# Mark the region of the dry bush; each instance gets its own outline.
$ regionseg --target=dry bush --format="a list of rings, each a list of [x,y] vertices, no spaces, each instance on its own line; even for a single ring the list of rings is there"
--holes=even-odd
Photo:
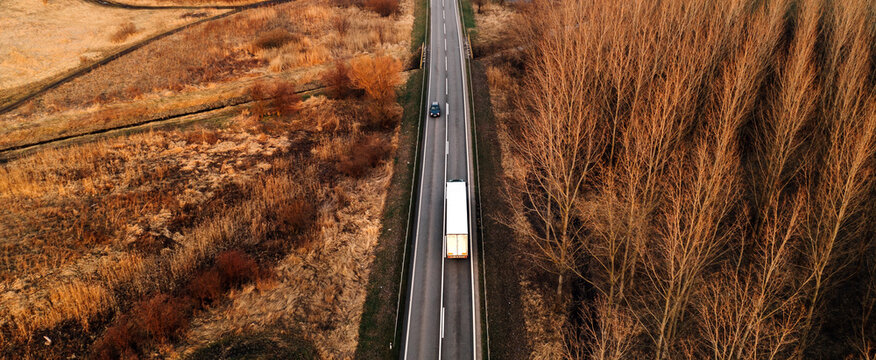
[[[385,17],[399,13],[400,8],[399,5],[399,0],[365,0],[364,5],[367,9],[371,10],[384,17]]]
[[[191,305],[187,299],[174,297],[166,294],[157,294],[151,298],[142,302],[135,306],[133,313],[135,317],[134,321],[138,330],[142,331],[151,338],[161,342],[165,341],[179,334],[188,324],[188,313],[191,309]]]
[[[396,88],[401,82],[400,74],[402,69],[402,65],[400,61],[390,56],[379,56],[375,57],[364,55],[355,58],[350,61],[350,67],[349,76],[354,86],[359,89],[363,90],[368,97],[378,103],[383,104],[394,102],[396,94]]]
[[[329,68],[323,72],[321,80],[324,85],[329,89],[329,94],[333,97],[338,99],[350,97],[356,94],[350,76],[350,67],[342,61],[338,60]]]
[[[368,107],[369,119],[368,123],[373,126],[378,126],[387,129],[393,128],[400,120],[402,111],[396,100],[396,89],[401,81],[400,74],[402,67],[401,61],[389,56],[380,56],[376,57],[366,56],[361,56],[351,60],[349,75],[354,87],[363,90],[370,101]]]
[[[300,39],[291,33],[284,29],[275,29],[262,34],[255,40],[254,44],[257,48],[264,49],[272,49],[279,48],[291,42],[296,42]]]
[[[196,300],[200,301],[202,305],[208,304],[213,301],[219,298],[224,292],[222,281],[218,272],[214,271],[206,271],[196,276],[189,284],[187,290],[190,295]]]
[[[301,101],[301,96],[296,92],[295,85],[289,82],[281,82],[276,84],[273,93],[272,108],[281,116],[287,116],[291,115],[299,110],[299,104]]]
[[[118,27],[118,28],[110,37],[111,41],[118,43],[125,41],[129,37],[139,31],[138,30],[135,25],[131,22],[126,22]]]
[[[379,136],[373,135],[366,135],[361,138],[350,146],[346,153],[339,157],[337,164],[337,170],[345,175],[353,177],[362,177],[369,169],[373,168],[381,162],[387,155],[392,148],[391,144],[387,141]]]
[[[215,266],[216,270],[220,275],[223,282],[229,286],[234,286],[255,279],[259,272],[258,266],[253,259],[244,253],[238,250],[232,250],[221,253],[217,256]]]
[[[274,82],[270,84],[260,81],[252,85],[249,90],[249,94],[253,101],[250,111],[258,118],[268,115],[290,116],[300,109],[301,96],[296,92],[294,84],[289,82],[281,81]]]
[[[135,342],[134,334],[136,330],[132,328],[133,324],[124,317],[113,325],[109,326],[104,335],[95,344],[93,348],[94,358],[103,360],[120,359],[138,359],[136,351],[134,350]]]

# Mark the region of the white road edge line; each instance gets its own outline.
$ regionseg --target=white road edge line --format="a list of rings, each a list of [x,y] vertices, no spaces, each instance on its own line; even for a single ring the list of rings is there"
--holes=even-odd
[[[441,309],[441,337],[443,340],[444,336],[444,319],[445,309],[443,306]],[[440,359],[440,356],[439,357]]]
[[[409,349],[410,323],[411,312],[410,307],[413,301],[413,297],[415,285],[416,262],[417,258],[417,246],[420,230],[420,221],[422,205],[422,201],[418,201],[416,232],[412,251],[413,253],[410,291],[406,329],[404,344],[404,353],[402,357],[403,359],[407,359],[407,354]],[[425,163],[426,152],[428,140],[429,117],[427,115],[425,118],[424,141],[423,146],[424,150],[421,163],[423,167]],[[432,71],[429,71],[427,94],[427,101],[431,101],[431,89]],[[421,176],[419,186],[420,190],[417,194],[422,194],[423,182],[425,178]],[[429,62],[430,66],[431,68],[431,62]],[[431,41],[428,43],[431,45]]]
[[[464,57],[464,48],[462,36],[463,30],[460,19],[461,15],[459,3],[457,0],[457,14],[456,18],[460,52],[459,54],[462,78],[463,94],[463,120],[465,124],[466,144],[466,157],[468,177],[470,181],[472,173],[471,160],[469,152],[470,146],[470,132],[468,108],[468,91],[466,82],[467,74]],[[479,354],[477,351],[477,335],[476,328],[477,328],[475,300],[475,279],[474,274],[475,270],[474,263],[477,259],[473,256],[470,256],[471,293],[472,311],[472,334],[473,358],[478,360]],[[469,210],[472,210],[472,202],[469,202]],[[473,212],[469,211],[469,219],[471,219]],[[472,188],[469,185],[469,194]],[[472,241],[472,247],[476,244]]]

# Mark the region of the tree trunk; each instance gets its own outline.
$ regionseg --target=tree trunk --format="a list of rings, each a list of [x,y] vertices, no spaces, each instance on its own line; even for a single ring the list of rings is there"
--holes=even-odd
[[[559,274],[558,277],[557,293],[557,297],[561,299],[563,283],[563,274]]]

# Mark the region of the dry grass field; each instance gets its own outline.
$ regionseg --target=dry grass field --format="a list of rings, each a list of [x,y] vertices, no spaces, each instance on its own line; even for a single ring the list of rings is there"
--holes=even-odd
[[[154,34],[197,20],[187,15],[192,11],[187,10],[135,11],[103,7],[77,0],[58,0],[52,1],[22,0],[0,2],[0,82],[0,99],[17,88],[93,61],[126,45]],[[218,14],[213,10],[203,10],[203,16]]]
[[[176,6],[174,5],[183,6],[238,6],[251,4],[260,2],[265,0],[122,0],[114,2],[121,4],[140,6]]]
[[[555,3],[542,2],[496,10],[489,4],[479,16],[479,32],[494,111],[499,122],[507,200],[513,212],[503,219],[524,244],[519,250],[534,261],[523,269],[522,299],[532,358],[653,359],[701,358],[734,359],[873,358],[876,354],[876,272],[876,231],[873,205],[876,201],[876,53],[876,18],[872,2],[803,0],[718,2],[691,0],[626,4],[581,0],[568,0]],[[508,11],[517,11],[516,28],[493,27]]]
[[[322,357],[350,357],[355,348],[365,289],[392,167],[386,160],[395,152],[400,112],[394,89],[403,82],[402,64],[407,62],[412,18],[410,1],[401,4],[401,13],[386,17],[355,7],[341,7],[319,0],[297,2],[246,11],[166,37],[48,92],[0,118],[2,148],[112,127],[243,98],[252,102],[239,114],[220,122],[123,135],[61,148],[44,147],[0,164],[0,204],[11,209],[0,215],[0,358],[172,358],[191,354],[229,334],[280,329],[297,332]],[[330,77],[332,97],[316,94],[304,99],[294,91],[319,85]],[[129,27],[122,26],[113,37],[128,38]]]
[[[217,88],[228,88],[224,97],[239,96],[243,86],[227,86],[244,78],[254,78],[280,73],[289,80],[308,84],[337,59],[346,60],[359,54],[377,53],[407,60],[408,30],[412,23],[410,5],[406,5],[403,13],[391,19],[357,8],[337,8],[323,1],[301,1],[267,8],[255,9],[201,25],[149,45],[133,53],[51,90],[8,113],[0,116],[0,148],[25,144],[89,130],[121,125],[146,116],[171,112],[183,102],[196,103],[205,98],[217,99]]]

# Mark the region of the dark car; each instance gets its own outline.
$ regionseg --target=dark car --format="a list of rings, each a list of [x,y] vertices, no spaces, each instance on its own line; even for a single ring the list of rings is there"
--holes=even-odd
[[[434,118],[435,117],[440,117],[441,115],[441,110],[440,106],[437,102],[433,102],[430,107],[429,112],[429,116]]]

